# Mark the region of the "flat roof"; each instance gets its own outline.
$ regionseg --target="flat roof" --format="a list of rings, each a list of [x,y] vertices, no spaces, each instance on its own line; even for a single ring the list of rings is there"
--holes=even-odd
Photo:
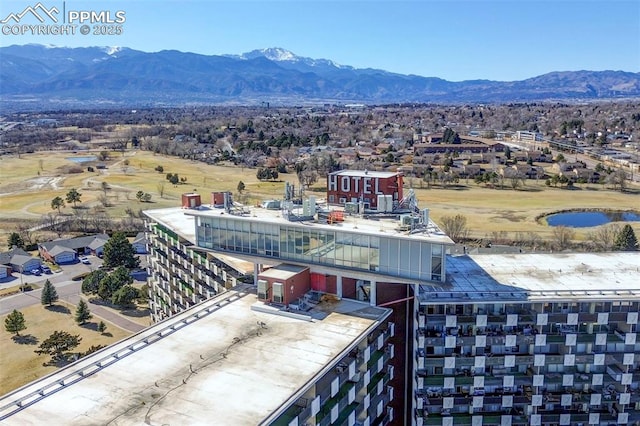
[[[402,226],[398,219],[399,215],[377,215],[373,214],[357,215],[350,215],[344,212],[344,221],[331,224],[319,222],[313,220],[291,221],[284,217],[282,210],[271,210],[260,207],[253,207],[243,206],[238,214],[229,213],[223,208],[218,208],[202,205],[198,209],[168,208],[143,211],[145,215],[165,225],[191,242],[196,243],[194,217],[230,217],[236,220],[269,223],[291,226],[297,226],[312,229],[338,232],[342,231],[347,232],[378,236],[388,236],[394,238],[453,245],[453,241],[430,219],[427,226],[418,227],[412,231]],[[302,214],[302,206],[293,210],[294,214]],[[330,210],[344,211],[343,209],[334,207]]]
[[[640,252],[609,252],[604,253],[492,254],[482,254],[458,256],[448,256],[446,264],[447,283],[443,287],[437,284],[421,286],[421,301],[431,303],[449,303],[453,301],[470,301],[477,303],[480,299],[504,301],[553,300],[640,300]]]
[[[149,217],[160,224],[170,229],[184,239],[194,244],[193,249],[199,249],[199,247],[195,245],[196,241],[195,232],[195,222],[194,217],[185,214],[186,209],[179,207],[168,208],[144,211],[144,213]],[[213,252],[205,249],[201,249],[210,253],[221,260],[226,264],[232,267],[237,271],[244,274],[253,273],[253,263],[217,252]]]
[[[358,170],[343,170],[330,173],[327,175],[344,176],[363,177],[367,177],[388,178],[397,176],[403,174],[400,172],[386,172],[380,171]]]
[[[321,302],[306,320],[262,311],[254,294],[230,291],[162,322],[3,397],[0,401],[0,417],[5,425],[37,425],[43,423],[73,425],[100,424],[221,424],[230,425],[259,424],[263,419],[296,400],[314,377],[325,373],[339,357],[389,315],[390,310],[355,301]]]
[[[297,275],[303,271],[309,269],[308,267],[290,264],[280,264],[265,270],[259,273],[259,277],[264,277],[276,279],[286,280],[293,277]]]

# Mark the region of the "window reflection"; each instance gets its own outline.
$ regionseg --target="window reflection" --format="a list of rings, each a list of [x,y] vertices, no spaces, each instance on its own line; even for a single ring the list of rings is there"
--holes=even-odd
[[[401,277],[429,280],[440,280],[443,274],[443,245],[420,241],[401,241],[395,238],[359,234],[340,231],[325,230],[309,229],[304,226],[294,226],[252,222],[247,220],[222,217],[201,218],[197,222],[196,232],[198,245],[204,248],[240,253],[248,253],[285,260],[299,260],[315,264],[336,265],[367,271],[377,271]]]

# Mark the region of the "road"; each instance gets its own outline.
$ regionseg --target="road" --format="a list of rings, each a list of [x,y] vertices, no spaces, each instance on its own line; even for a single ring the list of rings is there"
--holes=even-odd
[[[67,274],[59,273],[60,274],[46,275],[39,277],[31,277],[43,281],[48,278],[55,287],[58,294],[58,298],[73,305],[77,305],[80,300],[80,295],[81,281],[69,281]],[[43,289],[39,289],[0,298],[0,315],[4,316],[15,309],[19,310],[31,306],[40,304],[40,298]],[[89,308],[92,314],[114,324],[119,327],[132,333],[136,333],[146,327],[128,319],[111,310],[99,305],[91,304]],[[32,279],[29,281],[33,282],[36,280]]]

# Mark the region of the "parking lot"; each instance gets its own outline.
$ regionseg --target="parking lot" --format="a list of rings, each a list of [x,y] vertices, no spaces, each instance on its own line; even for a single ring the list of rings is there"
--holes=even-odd
[[[47,278],[53,283],[58,283],[64,281],[68,281],[81,274],[90,272],[97,269],[101,266],[103,261],[98,257],[90,255],[86,257],[88,263],[82,263],[79,259],[74,263],[59,265],[59,271],[48,273],[43,272],[40,269],[39,275],[26,271],[22,274],[15,271],[8,277],[0,281],[0,289],[12,287],[23,284],[36,284],[41,286]]]
[[[101,267],[103,263],[102,259],[93,255],[82,255],[73,263],[69,263],[56,266],[51,273],[44,273],[41,268],[38,275],[26,270],[23,274],[15,271],[7,278],[0,280],[0,289],[8,288],[28,284],[35,284],[41,287],[48,278],[54,284],[70,281],[75,277],[79,275],[91,272]],[[146,272],[147,262],[147,255],[140,255],[140,269],[132,272],[133,278],[137,281],[146,281],[147,276]],[[85,262],[81,261],[81,257],[85,259]]]

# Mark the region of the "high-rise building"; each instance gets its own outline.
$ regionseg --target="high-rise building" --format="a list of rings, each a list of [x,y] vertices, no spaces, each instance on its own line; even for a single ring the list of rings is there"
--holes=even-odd
[[[562,254],[485,255],[450,257],[448,264],[448,285],[438,288],[423,285],[418,286],[415,323],[415,357],[413,361],[414,425],[636,425],[640,423],[640,342],[637,338],[640,303],[640,256],[636,253]]]
[[[299,200],[291,184],[286,187],[283,199],[266,202],[260,208],[236,205],[229,193],[212,193],[211,204],[203,205],[195,193],[183,197],[183,207],[145,211],[150,243],[150,306],[155,326],[115,347],[93,356],[58,381],[37,382],[0,403],[0,418],[21,422],[79,395],[91,395],[91,380],[103,387],[130,374],[118,391],[129,404],[107,399],[123,423],[142,421],[170,423],[207,423],[209,410],[222,409],[214,424],[344,425],[579,425],[640,424],[640,342],[636,339],[640,306],[640,256],[636,253],[447,255],[453,243],[430,219],[428,209],[419,209],[412,191],[400,199],[395,185],[368,183],[377,189],[375,208],[360,195],[328,203],[313,197]],[[346,172],[335,176],[337,187],[362,186],[366,175]],[[147,419],[131,400],[157,407]],[[90,418],[100,423],[108,417],[93,404]],[[187,415],[200,408],[204,414],[189,421]],[[163,393],[176,384],[178,397]],[[64,418],[81,415],[68,408]],[[233,410],[247,410],[245,417]],[[98,379],[79,379],[94,374]]]

